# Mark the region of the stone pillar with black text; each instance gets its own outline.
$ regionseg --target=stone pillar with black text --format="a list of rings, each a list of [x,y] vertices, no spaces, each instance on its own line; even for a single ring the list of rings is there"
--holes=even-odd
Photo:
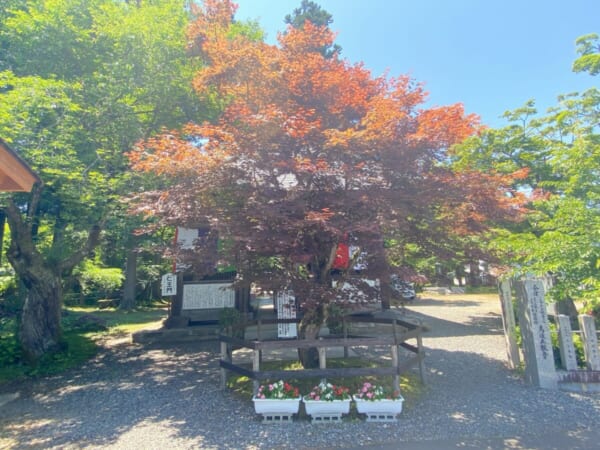
[[[558,338],[562,365],[563,369],[570,371],[575,370],[578,368],[574,345],[570,320],[569,316],[560,314],[562,315],[556,315],[558,327]]]
[[[595,323],[595,319],[593,316],[584,314],[578,316],[580,326],[582,333],[587,370],[600,371],[600,355],[598,347],[598,341]]]
[[[523,344],[523,350],[525,361],[525,378],[528,383],[541,388],[550,389],[558,389],[557,376],[554,359],[548,318],[544,295],[544,285],[540,279],[528,279],[516,282],[516,290],[518,303],[519,321]]]

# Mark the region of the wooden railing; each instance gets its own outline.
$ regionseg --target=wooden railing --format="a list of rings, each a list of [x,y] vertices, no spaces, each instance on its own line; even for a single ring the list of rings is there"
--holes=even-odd
[[[264,325],[282,323],[297,323],[299,319],[275,320],[259,320],[246,322],[246,326],[256,326],[257,339],[251,340],[243,339],[223,334],[219,335],[221,355],[220,363],[222,388],[226,386],[228,370],[247,377],[253,380],[255,393],[261,380],[284,380],[306,378],[348,377],[373,375],[394,377],[394,389],[399,391],[399,376],[418,363],[421,382],[425,383],[424,353],[422,341],[422,333],[427,330],[422,326],[398,319],[384,318],[376,318],[368,316],[349,316],[344,319],[343,336],[330,336],[312,340],[301,339],[269,340],[261,340],[261,332]],[[344,347],[344,357],[349,356],[349,349],[353,347],[370,347],[373,346],[390,346],[391,366],[385,367],[361,367],[327,368],[327,348]],[[317,347],[319,355],[319,368],[296,370],[261,370],[262,351],[296,350]],[[356,324],[361,323],[385,325],[392,325],[389,334],[379,334],[375,336],[358,336],[348,334],[349,327],[352,323]],[[235,354],[232,350],[245,348],[252,350],[252,370],[235,363],[233,358]],[[399,348],[401,347],[408,351],[409,356],[400,361]],[[411,339],[416,339],[416,346],[405,342]]]

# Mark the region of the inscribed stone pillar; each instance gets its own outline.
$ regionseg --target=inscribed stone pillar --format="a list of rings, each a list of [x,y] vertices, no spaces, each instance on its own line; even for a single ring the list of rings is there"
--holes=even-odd
[[[525,360],[525,377],[527,382],[538,387],[549,389],[557,389],[557,378],[553,354],[550,331],[546,308],[543,283],[539,280],[524,280],[516,283],[516,289],[519,306],[519,321],[523,344],[523,349]]]
[[[569,316],[565,315],[558,315],[557,318],[559,343],[562,366],[566,370],[576,370],[578,369],[574,345],[573,341],[572,330]]]
[[[520,363],[520,356],[516,336],[516,328],[513,304],[512,301],[510,280],[503,280],[498,284],[502,311],[502,318],[507,352],[508,364],[511,369],[516,369]]]
[[[582,337],[584,345],[584,350],[586,361],[586,365],[589,370],[600,371],[600,356],[598,348],[598,342],[595,324],[593,316],[583,314],[578,316],[581,330],[582,330]]]

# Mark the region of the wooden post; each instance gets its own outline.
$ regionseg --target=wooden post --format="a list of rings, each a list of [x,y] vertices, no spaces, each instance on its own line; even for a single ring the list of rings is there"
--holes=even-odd
[[[319,368],[322,369],[326,369],[327,366],[326,361],[326,348],[324,347],[318,347],[319,364]],[[326,382],[326,381],[325,377],[320,381]],[[319,341],[323,340],[319,337]]]
[[[228,344],[225,342],[221,341],[220,344],[221,360],[225,360],[226,361],[231,362],[230,358],[228,358]],[[220,371],[221,373],[221,388],[224,389],[226,388],[227,378],[227,369],[221,367]]]
[[[345,341],[347,341],[348,335],[348,324],[346,318],[346,316],[343,316],[342,321],[343,319],[343,336]],[[344,358],[348,358],[349,356],[349,347],[346,345],[344,345]]]
[[[257,324],[257,334],[256,339],[259,341],[261,341],[261,337],[262,321],[260,317],[259,318]],[[259,349],[258,354],[259,361],[262,361],[262,350],[260,350]]]
[[[254,372],[259,372],[260,370],[260,350],[256,349],[254,350],[253,351],[253,362],[252,367]],[[259,386],[259,382],[257,379],[253,379],[253,387],[254,395],[256,395],[258,391]]]
[[[392,364],[396,370],[394,377],[393,385],[394,391],[400,392],[400,376],[398,372],[399,362],[399,344],[397,334],[397,320],[394,318],[392,322],[393,332],[393,344],[391,348],[392,358]]]
[[[417,342],[418,354],[420,358],[419,361],[419,365],[420,379],[423,384],[426,384],[425,372],[424,357],[424,351],[422,337],[421,332],[418,333],[416,338]]]
[[[178,272],[177,277],[177,290],[176,295],[171,297],[170,310],[170,317],[180,317],[182,313],[183,297],[183,293],[184,289],[183,284],[183,274]]]
[[[395,342],[391,347],[392,365],[396,369],[393,380],[393,387],[394,391],[400,392],[400,376],[398,371],[399,365],[399,357],[398,346]]]

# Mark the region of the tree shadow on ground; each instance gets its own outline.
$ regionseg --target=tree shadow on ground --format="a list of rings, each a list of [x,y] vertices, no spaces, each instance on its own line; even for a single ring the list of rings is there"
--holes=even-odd
[[[497,335],[503,333],[502,319],[500,314],[492,313],[472,315],[467,315],[465,321],[461,323],[455,321],[443,319],[418,311],[407,308],[404,312],[404,316],[406,320],[419,323],[425,326],[428,330],[424,336],[433,336],[437,337],[452,336],[491,335]]]
[[[452,298],[450,297],[446,299],[422,297],[418,297],[418,298],[409,304],[408,306],[412,305],[419,306],[432,306],[436,307],[443,306],[453,306],[460,307],[477,306],[481,304],[481,301],[461,299]]]
[[[375,433],[384,441],[395,441],[428,438],[451,436],[459,431],[482,435],[506,428],[516,433],[540,430],[572,409],[592,417],[595,405],[563,392],[547,392],[527,387],[499,361],[471,352],[427,348],[426,371],[427,385],[424,395],[407,402],[399,423],[385,426],[385,435],[380,434],[382,425],[355,421],[336,424],[334,434],[329,427],[314,426],[303,420],[287,424],[285,428],[263,425],[254,413],[250,399],[244,401],[219,388],[217,342],[177,347],[153,346],[130,346],[111,349],[80,370],[36,383],[29,395],[8,405],[0,412],[1,438],[15,448],[78,447],[90,446],[159,447],[174,439],[184,448],[260,448],[287,447],[299,442],[297,436],[313,436],[303,443],[310,448],[313,439],[321,446],[347,446],[371,442]],[[155,440],[151,442],[138,441],[146,429]],[[156,442],[157,431],[165,442]],[[574,417],[573,422],[584,420]]]

